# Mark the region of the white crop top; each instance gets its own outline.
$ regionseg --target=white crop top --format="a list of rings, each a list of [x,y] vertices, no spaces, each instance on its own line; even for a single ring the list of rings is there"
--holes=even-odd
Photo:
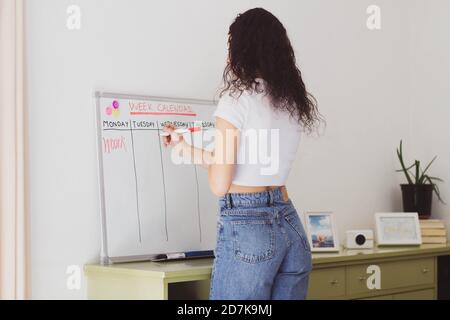
[[[258,92],[244,91],[241,96],[236,98],[226,93],[220,99],[214,116],[227,121],[240,130],[240,141],[233,180],[233,184],[244,186],[281,186],[285,184],[298,149],[301,135],[301,125],[286,111],[277,110],[270,104],[270,98],[264,93],[264,83],[263,79],[257,79],[258,85]]]

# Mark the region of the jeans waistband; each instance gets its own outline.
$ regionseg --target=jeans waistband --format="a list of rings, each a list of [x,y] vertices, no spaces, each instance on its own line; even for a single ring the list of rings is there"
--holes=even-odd
[[[237,207],[244,207],[267,206],[273,206],[274,203],[278,201],[286,202],[283,198],[282,187],[278,187],[271,190],[261,192],[249,193],[230,193],[220,198],[219,203],[222,208],[226,208],[231,209]]]

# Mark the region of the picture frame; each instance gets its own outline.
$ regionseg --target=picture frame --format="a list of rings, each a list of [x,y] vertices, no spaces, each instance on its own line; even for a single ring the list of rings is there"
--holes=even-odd
[[[306,231],[308,239],[312,252],[339,252],[340,248],[337,229],[333,212],[322,211],[324,212],[306,212],[304,216],[305,220]]]
[[[377,245],[382,246],[409,245],[421,245],[422,241],[418,213],[391,212],[389,213],[375,213],[375,224],[376,226],[375,231]]]

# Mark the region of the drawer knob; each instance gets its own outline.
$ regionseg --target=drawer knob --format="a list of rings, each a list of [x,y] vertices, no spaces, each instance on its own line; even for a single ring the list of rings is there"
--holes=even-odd
[[[339,283],[339,281],[335,279],[333,280],[331,280],[330,283],[332,285],[338,285]]]
[[[423,268],[422,271],[422,273],[426,274],[427,273],[430,271],[428,268]]]

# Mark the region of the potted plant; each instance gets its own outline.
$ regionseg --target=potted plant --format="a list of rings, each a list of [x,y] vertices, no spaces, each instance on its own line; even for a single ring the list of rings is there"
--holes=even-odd
[[[437,156],[435,156],[427,166],[422,170],[420,161],[416,160],[414,162],[411,166],[406,167],[405,162],[403,158],[402,141],[400,141],[400,145],[396,152],[402,168],[396,172],[403,172],[407,180],[408,184],[401,184],[403,206],[404,212],[418,212],[420,219],[428,219],[431,215],[433,191],[440,201],[444,203],[441,197],[439,189],[435,181],[442,182],[444,181],[442,179],[428,175],[427,172],[434,161],[436,160]]]

